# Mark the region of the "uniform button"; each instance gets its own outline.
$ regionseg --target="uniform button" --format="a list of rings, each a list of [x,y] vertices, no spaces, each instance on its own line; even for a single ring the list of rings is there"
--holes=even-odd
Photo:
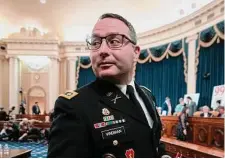
[[[103,155],[103,158],[116,158],[114,154],[108,153],[107,153]]]
[[[114,146],[117,146],[118,144],[118,140],[114,140],[113,143]]]

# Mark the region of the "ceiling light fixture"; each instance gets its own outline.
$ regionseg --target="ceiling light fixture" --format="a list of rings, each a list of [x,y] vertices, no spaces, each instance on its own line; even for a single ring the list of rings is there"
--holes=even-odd
[[[46,2],[46,0],[40,0],[40,3],[45,4]]]

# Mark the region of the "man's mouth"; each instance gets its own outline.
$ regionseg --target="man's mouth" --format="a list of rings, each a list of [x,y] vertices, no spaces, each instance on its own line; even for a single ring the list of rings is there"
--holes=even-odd
[[[115,64],[111,62],[101,62],[101,64],[100,62],[98,66],[101,67],[109,67]]]

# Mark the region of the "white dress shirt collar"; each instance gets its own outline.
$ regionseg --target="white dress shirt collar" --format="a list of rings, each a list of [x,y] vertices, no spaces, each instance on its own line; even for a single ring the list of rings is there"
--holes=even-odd
[[[127,85],[124,85],[117,84],[116,86],[120,89],[123,94],[126,95],[127,87]],[[134,80],[132,80],[128,85],[131,85],[134,89],[135,94],[136,94],[136,90]]]

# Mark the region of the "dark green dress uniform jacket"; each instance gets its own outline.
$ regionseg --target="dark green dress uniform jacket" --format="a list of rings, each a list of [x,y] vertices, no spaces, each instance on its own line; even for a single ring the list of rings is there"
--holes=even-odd
[[[133,157],[137,158],[144,157],[160,157],[165,154],[163,145],[160,144],[161,130],[162,128],[160,119],[156,110],[154,101],[150,91],[143,87],[141,87],[136,84],[136,89],[143,100],[153,121],[154,121],[152,129],[150,128],[145,116],[133,109],[134,105],[117,87],[110,83],[99,79],[96,80],[96,81],[79,89],[75,92],[68,92],[61,96],[56,101],[54,111],[54,117],[50,132],[50,138],[48,150],[48,157],[57,157],[61,158],[68,157],[78,157],[82,158],[91,157],[118,157],[116,158]]]

